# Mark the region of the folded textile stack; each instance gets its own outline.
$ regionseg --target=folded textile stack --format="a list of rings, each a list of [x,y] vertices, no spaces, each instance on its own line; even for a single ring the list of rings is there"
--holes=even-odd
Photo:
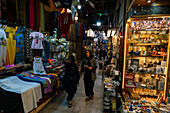
[[[45,66],[46,72],[55,73],[58,75],[61,75],[63,73],[64,69],[62,68],[64,68],[64,64],[63,63],[59,63],[58,60],[54,59],[48,59],[48,64],[47,62]]]
[[[1,97],[0,98],[0,103],[2,103],[7,106],[2,106],[1,105],[1,109],[5,110],[3,111],[6,112],[16,112],[17,109],[23,105],[24,112],[27,113],[31,111],[32,110],[37,107],[37,102],[42,98],[41,87],[39,83],[34,83],[23,81],[16,76],[12,76],[14,77],[10,77],[0,80],[0,88],[2,88],[0,92]],[[17,101],[13,98],[8,101],[9,100],[9,96],[7,95],[14,95],[14,93],[18,94],[21,96],[16,99],[19,100],[23,100],[21,101]],[[9,105],[10,107],[10,109],[9,110]]]

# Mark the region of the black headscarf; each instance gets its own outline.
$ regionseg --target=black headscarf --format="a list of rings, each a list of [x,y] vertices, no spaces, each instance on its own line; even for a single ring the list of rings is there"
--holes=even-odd
[[[87,50],[86,49],[85,54],[86,58],[89,59],[94,58],[93,57],[91,50]],[[88,51],[90,54],[89,58],[87,57],[86,52]]]
[[[71,55],[67,58],[70,59],[71,63],[71,64],[75,64],[75,57],[72,55]]]

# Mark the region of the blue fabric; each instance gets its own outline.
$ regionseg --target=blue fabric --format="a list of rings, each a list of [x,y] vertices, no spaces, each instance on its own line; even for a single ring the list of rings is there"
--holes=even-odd
[[[24,29],[20,29],[19,26],[16,32],[16,52],[15,63],[17,64],[21,62],[25,61],[24,50],[24,38],[23,33]]]
[[[50,79],[51,81],[52,88],[51,86],[52,89],[52,93],[53,92],[57,91],[57,81],[55,79],[54,75],[33,75],[35,76],[42,77],[46,77]]]

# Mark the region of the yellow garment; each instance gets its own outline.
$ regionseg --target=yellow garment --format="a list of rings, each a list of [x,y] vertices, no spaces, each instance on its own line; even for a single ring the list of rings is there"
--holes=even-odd
[[[0,71],[3,71],[5,68],[6,67],[0,67]]]
[[[57,77],[57,83],[59,84],[55,84],[58,86],[55,87],[59,88],[60,85],[58,75],[54,73],[49,73],[46,75],[53,75]]]
[[[12,65],[14,63],[16,51],[16,39],[15,35],[16,29],[9,27],[7,27],[5,31],[8,35],[7,36],[7,54],[6,61],[6,65]]]

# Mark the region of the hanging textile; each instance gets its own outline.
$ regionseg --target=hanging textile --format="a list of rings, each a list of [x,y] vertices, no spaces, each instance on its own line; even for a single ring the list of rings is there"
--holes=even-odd
[[[50,58],[50,44],[48,40],[44,40],[44,54],[45,52],[44,57],[46,63],[48,61],[46,60]]]
[[[17,22],[19,25],[23,25],[24,21],[23,18],[24,20],[23,15],[23,0],[17,0],[18,2],[18,11],[17,9],[18,14],[18,18]]]
[[[83,26],[83,34],[84,40],[86,40],[86,36],[85,29],[85,23]]]
[[[69,39],[71,40],[75,40],[76,38],[76,25],[75,24],[71,24],[70,27]]]
[[[20,62],[24,63],[25,59],[24,54],[24,38],[23,33],[24,29],[18,27],[18,28],[16,32],[16,53],[15,64],[22,63]]]
[[[45,12],[45,31],[50,31],[50,13],[46,11]]]
[[[16,36],[15,35],[16,29],[9,27],[7,27],[5,31],[7,35],[7,52],[6,61],[6,65],[12,65],[14,63],[16,51]]]
[[[7,0],[1,0],[1,10],[2,8],[1,12],[2,14],[1,13],[2,17],[2,20],[6,20],[7,18]]]
[[[26,5],[25,3],[26,7],[26,27],[29,28],[30,28],[30,0],[26,0]]]
[[[41,20],[40,24],[41,32],[44,32],[45,28],[45,22],[44,18],[45,20],[44,14],[44,10],[43,5],[44,7],[43,3],[40,3],[40,7],[41,13],[40,11],[41,17],[40,21]]]
[[[65,13],[67,12],[63,13],[60,15],[60,17],[62,22],[61,23],[61,28],[62,26],[61,30],[62,34],[68,35],[69,33],[70,24],[72,24],[72,14],[70,13]]]
[[[32,40],[29,39],[29,35],[30,35],[32,31],[30,29],[26,29],[26,31],[24,33],[24,39],[25,51],[25,55],[28,59],[29,56],[29,58],[33,56],[33,53],[31,48]]]
[[[34,0],[30,0],[30,29],[34,29],[35,25],[35,5]]]
[[[79,39],[82,39],[83,37],[83,24],[81,22],[79,25]]]
[[[76,39],[80,38],[79,37],[79,22],[77,22],[76,27]]]
[[[38,30],[38,0],[34,0],[35,6],[35,29]]]
[[[0,28],[0,67],[4,65],[6,60],[6,46],[7,44],[6,39],[6,35],[4,29]]]
[[[38,0],[37,3],[38,16],[38,30],[40,30],[41,17],[41,10],[40,12],[41,9],[40,0]]]
[[[7,14],[8,18],[6,18],[10,21],[8,22],[16,22],[16,0],[7,0],[7,12],[8,16]]]
[[[29,5],[27,4],[26,4],[26,0],[23,0],[23,25],[26,26],[26,5]]]

